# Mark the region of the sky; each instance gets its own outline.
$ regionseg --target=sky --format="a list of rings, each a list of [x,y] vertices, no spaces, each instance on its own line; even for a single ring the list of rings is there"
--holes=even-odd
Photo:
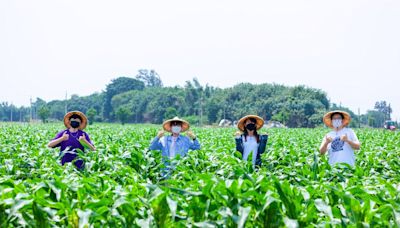
[[[64,98],[73,94],[83,96],[102,91],[112,79],[122,76],[135,77],[139,69],[153,69],[159,74],[165,86],[181,85],[195,77],[203,84],[224,88],[243,82],[259,83],[276,83],[290,86],[304,85],[325,91],[332,102],[348,107],[355,112],[372,109],[376,101],[384,100],[390,103],[393,109],[393,119],[400,120],[400,96],[398,90],[400,83],[400,0],[339,0],[331,1],[317,0],[247,1],[225,0],[208,0],[196,1],[184,0],[112,1],[90,0],[1,0],[0,5],[0,100],[19,106],[28,106],[30,98],[39,97],[47,101]]]

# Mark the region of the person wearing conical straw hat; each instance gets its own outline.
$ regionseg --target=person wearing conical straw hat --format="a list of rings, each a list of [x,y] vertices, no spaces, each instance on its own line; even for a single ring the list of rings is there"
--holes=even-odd
[[[83,131],[88,124],[88,120],[86,116],[82,112],[78,111],[72,111],[67,113],[64,117],[64,124],[67,129],[61,131],[48,143],[48,147],[53,148],[60,147],[61,163],[63,165],[66,163],[74,161],[74,165],[79,169],[84,169],[84,161],[78,158],[78,149],[84,152],[85,148],[86,147],[94,151],[95,149],[91,140],[88,134]]]
[[[323,118],[324,124],[333,130],[324,136],[320,148],[320,152],[323,156],[328,150],[329,162],[332,166],[337,163],[346,163],[352,166],[356,165],[355,164],[355,157],[354,150],[360,150],[360,143],[355,133],[352,129],[347,127],[351,121],[351,116],[346,112],[337,110],[326,113]]]
[[[166,120],[162,125],[163,129],[159,131],[156,137],[152,141],[149,148],[151,150],[161,150],[163,159],[166,165],[169,157],[170,161],[172,159],[179,155],[182,157],[188,153],[189,149],[194,150],[199,150],[201,146],[197,138],[193,132],[189,130],[190,126],[189,122],[178,117],[174,117],[173,119]],[[166,132],[172,133],[169,135],[164,136]],[[183,132],[186,132],[186,136],[182,135]]]
[[[260,117],[256,115],[246,115],[239,120],[237,126],[240,131],[236,132],[235,136],[236,146],[236,150],[240,152],[243,160],[248,160],[249,155],[252,154],[251,160],[254,168],[256,166],[261,166],[261,154],[265,153],[266,146],[268,139],[268,135],[259,135],[258,130],[262,128],[264,124],[264,120]]]

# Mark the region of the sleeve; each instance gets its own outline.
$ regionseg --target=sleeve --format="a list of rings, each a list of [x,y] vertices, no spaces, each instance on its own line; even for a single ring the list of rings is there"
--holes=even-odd
[[[56,136],[50,141],[53,141],[57,139],[61,138],[64,133],[65,132],[69,133],[68,132],[67,130],[63,130],[59,132],[56,134]],[[61,143],[58,144],[53,147],[60,147],[61,145]]]
[[[243,150],[244,152],[243,145],[243,141],[242,137],[238,138],[235,138],[236,146],[236,150],[239,151],[243,156]]]
[[[350,129],[350,132],[349,139],[354,142],[359,143],[359,140],[357,136],[354,131],[355,130]]]
[[[85,132],[82,133],[86,136],[85,137],[89,143],[93,146],[93,144],[91,140],[89,135]]]
[[[163,146],[161,142],[161,139],[156,136],[151,142],[149,149],[152,150],[162,150],[163,148]]]
[[[197,138],[194,140],[190,140],[192,139],[188,138],[190,144],[189,148],[193,150],[198,150],[202,147],[201,146]]]
[[[266,148],[266,146],[268,139],[268,135],[261,135],[259,136],[260,138],[260,142],[259,149],[258,149],[260,154],[264,153]]]
[[[329,133],[325,134],[321,142],[320,149],[324,144],[326,139],[329,135]],[[328,151],[329,149],[329,144],[328,146]]]

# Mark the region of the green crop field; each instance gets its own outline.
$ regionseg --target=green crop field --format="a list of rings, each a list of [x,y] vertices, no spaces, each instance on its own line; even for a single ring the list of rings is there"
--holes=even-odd
[[[179,160],[179,164],[169,180],[160,180],[162,166],[160,152],[147,150],[150,140],[157,134],[158,126],[96,124],[86,129],[98,151],[82,154],[86,162],[85,171],[76,171],[72,165],[60,166],[58,156],[60,150],[46,148],[47,143],[64,126],[51,124],[47,125],[8,124],[0,123],[0,227],[24,226],[35,227],[174,227],[313,227],[400,227],[400,133],[369,129],[355,130],[363,146],[357,154],[356,169],[341,164],[330,168],[326,157],[319,156],[318,149],[322,138],[329,129],[267,129],[270,137],[266,152],[262,157],[263,167],[255,172],[250,164],[242,161],[235,149],[233,135],[236,129],[193,128],[202,146],[201,151],[191,151],[187,157]]]

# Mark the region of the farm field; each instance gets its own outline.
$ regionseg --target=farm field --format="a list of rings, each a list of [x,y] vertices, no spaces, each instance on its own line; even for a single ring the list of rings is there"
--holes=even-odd
[[[162,165],[160,152],[146,149],[161,126],[151,125],[94,124],[85,128],[98,150],[80,155],[86,160],[85,171],[77,171],[72,164],[61,166],[58,158],[59,150],[46,148],[47,143],[64,127],[60,124],[16,124],[0,123],[0,227],[24,226],[36,227],[199,227],[400,227],[400,133],[370,129],[354,129],[362,145],[356,156],[357,160],[355,169],[345,165],[329,166],[326,156],[320,156],[318,150],[322,138],[329,129],[262,129],[270,135],[266,152],[262,157],[263,167],[255,172],[250,163],[243,162],[235,148],[233,135],[236,128],[192,128],[202,146],[202,150],[189,152],[189,156],[179,160],[179,164],[169,180],[161,180]]]

